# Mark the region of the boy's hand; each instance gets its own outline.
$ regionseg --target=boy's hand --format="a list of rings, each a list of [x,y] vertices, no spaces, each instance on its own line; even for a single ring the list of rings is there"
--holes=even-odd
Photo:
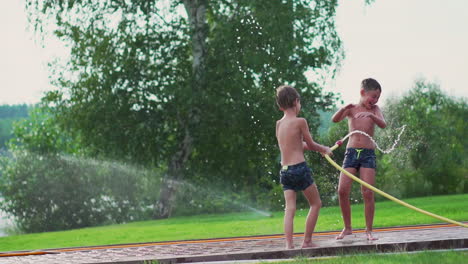
[[[330,147],[324,146],[324,152],[323,150],[322,155],[326,155],[331,156],[333,155],[332,151]]]

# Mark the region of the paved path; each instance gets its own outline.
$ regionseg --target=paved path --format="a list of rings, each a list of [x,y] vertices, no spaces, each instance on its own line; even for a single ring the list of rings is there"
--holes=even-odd
[[[380,239],[375,241],[367,241],[364,231],[359,230],[341,240],[335,240],[336,232],[328,232],[314,233],[314,243],[318,244],[318,248],[285,250],[283,235],[277,235],[183,241],[159,242],[149,243],[73,248],[55,249],[27,252],[0,252],[0,264],[23,263],[49,263],[53,264],[74,263],[121,263],[136,264],[151,263],[151,260],[156,260],[160,263],[179,263],[217,261],[230,261],[254,259],[276,259],[291,258],[297,256],[324,256],[363,251],[375,251],[380,252],[393,251],[409,251],[427,249],[454,248],[468,248],[468,229],[450,224],[381,228],[375,230],[375,235]],[[295,245],[299,249],[303,238],[302,234],[296,234],[295,239]]]

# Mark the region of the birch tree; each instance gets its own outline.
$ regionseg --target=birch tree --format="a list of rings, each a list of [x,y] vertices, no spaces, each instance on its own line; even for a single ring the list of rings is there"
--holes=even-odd
[[[46,94],[42,102],[54,108],[57,122],[72,135],[80,138],[84,148],[93,156],[155,166],[165,170],[158,201],[154,201],[154,218],[163,218],[171,215],[178,190],[178,182],[188,180],[200,183],[217,183],[236,192],[249,194],[256,199],[263,195],[265,200],[275,187],[278,151],[274,135],[274,121],[280,117],[274,102],[275,87],[284,83],[292,84],[300,90],[303,100],[303,113],[313,128],[318,124],[317,110],[329,108],[333,104],[334,94],[322,92],[323,80],[333,76],[343,56],[341,42],[335,30],[334,19],[337,1],[315,0],[260,1],[204,0],[164,1],[86,0],[27,0],[26,5],[31,23],[45,40],[53,34],[69,47],[71,56],[52,64],[51,78],[57,89]]]

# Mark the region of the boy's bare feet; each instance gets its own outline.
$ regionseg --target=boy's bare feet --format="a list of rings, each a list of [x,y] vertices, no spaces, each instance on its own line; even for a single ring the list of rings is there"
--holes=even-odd
[[[311,242],[313,241],[307,241],[309,242],[304,241],[302,245],[302,248],[307,248],[318,247],[318,245],[314,243]]]
[[[366,231],[367,239],[367,240],[371,241],[376,240],[378,240],[378,238],[373,236],[371,231]]]
[[[352,229],[350,229],[344,228],[340,234],[335,238],[338,240],[342,239],[347,235],[353,234],[352,233]]]

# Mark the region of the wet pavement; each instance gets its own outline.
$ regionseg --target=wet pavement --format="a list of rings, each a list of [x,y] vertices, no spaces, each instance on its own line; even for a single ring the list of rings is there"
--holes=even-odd
[[[153,263],[180,263],[222,261],[230,261],[234,263],[241,260],[286,259],[301,256],[307,257],[328,256],[361,252],[385,252],[464,248],[468,248],[468,228],[447,224],[381,228],[375,229],[374,234],[380,239],[373,241],[368,241],[363,230],[358,230],[341,240],[335,240],[338,231],[314,233],[313,241],[319,247],[304,249],[300,249],[303,238],[302,234],[296,234],[294,240],[297,249],[289,250],[284,250],[284,239],[282,235],[273,235],[229,238],[160,242],[148,243],[71,248],[41,250],[35,251],[0,252],[0,264],[27,263],[118,263],[134,264]]]

